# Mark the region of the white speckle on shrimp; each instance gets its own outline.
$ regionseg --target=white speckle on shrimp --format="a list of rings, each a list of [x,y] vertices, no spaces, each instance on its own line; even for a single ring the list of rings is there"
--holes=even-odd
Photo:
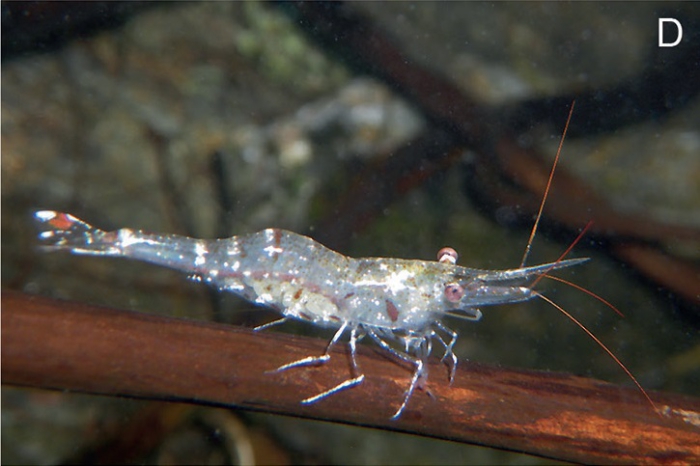
[[[263,249],[268,255],[272,256],[276,254],[280,254],[285,251],[282,248],[274,246],[269,246]]]
[[[415,275],[407,270],[401,270],[397,273],[391,273],[387,279],[387,284],[391,292],[395,294],[402,290],[407,289],[406,281],[414,277]]]
[[[363,286],[386,287],[392,294],[396,294],[399,292],[408,288],[405,282],[409,279],[414,277],[413,273],[406,270],[400,270],[397,272],[391,272],[385,279],[377,280],[373,279],[359,280],[355,285]],[[385,265],[383,270],[387,270]],[[379,266],[381,268],[383,264]]]
[[[227,255],[232,256],[236,256],[242,253],[239,246],[238,241],[234,241],[228,248],[226,252],[227,252]]]
[[[197,242],[195,245],[195,251],[196,257],[194,262],[195,266],[200,267],[206,263],[206,259],[205,257],[208,252],[206,245],[202,242]]]
[[[45,222],[52,220],[58,215],[58,213],[54,211],[38,211],[34,214],[37,219],[38,219]],[[64,214],[68,216],[72,217],[73,218],[70,214]]]
[[[234,292],[241,292],[245,290],[245,286],[244,285],[235,283],[235,284],[228,285],[225,289]]]
[[[158,243],[153,240],[143,236],[133,230],[129,229],[120,229],[118,236],[120,244],[123,248],[127,248],[134,245],[141,244],[145,244],[154,245]]]

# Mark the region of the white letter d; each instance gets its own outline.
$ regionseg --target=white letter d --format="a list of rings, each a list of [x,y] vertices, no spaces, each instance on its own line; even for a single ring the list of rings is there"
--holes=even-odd
[[[659,18],[658,23],[658,47],[674,47],[680,43],[682,39],[683,33],[683,29],[680,22],[673,18]],[[665,43],[663,40],[663,35],[664,23],[669,22],[674,23],[677,28],[678,32],[678,36],[674,43]]]

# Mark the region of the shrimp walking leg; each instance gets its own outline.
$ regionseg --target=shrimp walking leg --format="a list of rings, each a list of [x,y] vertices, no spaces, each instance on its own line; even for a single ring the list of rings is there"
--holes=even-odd
[[[445,352],[441,360],[443,362],[449,367],[449,380],[452,384],[455,375],[458,362],[458,359],[453,352],[453,348],[459,336],[457,332],[449,328],[439,321],[434,323],[435,327],[444,332],[450,336],[450,342],[446,343],[436,332],[435,335],[440,342],[445,348]]]
[[[416,351],[422,353],[420,357],[413,357],[401,351],[396,350],[385,341],[371,328],[367,328],[367,334],[384,350],[398,358],[415,366],[415,369],[408,389],[406,392],[403,402],[391,419],[394,420],[399,418],[406,407],[418,384],[419,380],[423,377],[427,376],[427,372],[425,369],[425,364],[424,360],[430,352],[430,337],[422,338],[418,346],[424,351]],[[428,344],[428,349],[422,346]]]
[[[253,329],[255,331],[261,331],[274,326],[280,325],[288,321],[289,319],[288,317],[284,317],[258,326]]]
[[[280,372],[291,368],[312,365],[318,365],[326,363],[331,358],[329,353],[331,349],[341,337],[348,325],[346,321],[338,330],[328,344],[323,355],[319,356],[310,356],[281,366],[270,372]]]
[[[334,387],[319,394],[308,398],[301,401],[302,404],[311,404],[336,393],[343,390],[354,387],[360,384],[364,381],[365,375],[360,373],[356,358],[356,343],[358,339],[357,334],[357,329],[353,328],[350,335],[349,344],[351,355],[352,372],[355,377],[347,380],[339,384]]]

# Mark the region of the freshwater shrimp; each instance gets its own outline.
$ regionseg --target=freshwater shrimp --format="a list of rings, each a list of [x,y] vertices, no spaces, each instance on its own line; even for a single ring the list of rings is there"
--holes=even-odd
[[[42,230],[39,236],[43,250],[66,250],[76,254],[125,257],[176,269],[219,289],[235,293],[250,301],[276,309],[284,317],[257,328],[261,329],[293,319],[300,319],[321,327],[337,329],[323,355],[309,357],[281,366],[278,371],[298,366],[324,363],[330,359],[329,351],[346,331],[350,332],[349,344],[354,377],[318,395],[305,399],[302,403],[312,403],[341,390],[359,384],[364,380],[355,358],[356,342],[366,335],[393,355],[416,366],[403,402],[393,418],[401,415],[419,381],[427,377],[426,362],[433,338],[445,348],[443,359],[448,358],[452,363],[450,378],[454,376],[457,360],[451,349],[459,336],[440,321],[442,316],[456,313],[466,319],[476,321],[483,317],[477,306],[525,301],[538,294],[530,288],[513,284],[517,280],[585,262],[586,258],[564,260],[549,264],[499,271],[474,269],[455,265],[456,255],[452,249],[443,248],[440,261],[429,261],[386,258],[351,258],[329,249],[308,237],[280,229],[268,229],[255,233],[223,239],[205,240],[175,235],[152,234],[125,228],[109,232],[98,229],[67,213],[43,210],[35,212],[34,219]],[[399,342],[404,350],[395,349],[389,342]],[[449,337],[449,343],[439,333]]]
[[[166,234],[156,234],[125,228],[114,231],[102,231],[68,213],[43,210],[34,213],[42,249],[68,251],[76,254],[122,257],[139,260],[182,271],[194,278],[224,291],[229,291],[257,304],[273,308],[282,314],[282,318],[256,328],[260,330],[295,318],[324,328],[336,330],[321,356],[310,356],[281,366],[275,371],[283,371],[294,367],[323,364],[330,360],[330,349],[349,331],[351,377],[338,385],[301,401],[304,405],[314,403],[338,392],[361,384],[365,377],[356,360],[356,343],[366,336],[392,356],[413,366],[413,373],[402,402],[391,419],[398,419],[405,410],[416,388],[424,386],[428,376],[427,362],[434,341],[444,348],[443,360],[449,367],[449,380],[453,381],[458,361],[453,349],[459,334],[442,323],[442,317],[451,316],[477,322],[482,318],[481,306],[514,303],[540,297],[556,307],[586,331],[625,371],[651,401],[637,381],[621,362],[589,331],[569,314],[533,288],[539,279],[551,271],[581,264],[588,258],[568,259],[530,267],[523,266],[546,199],[545,194],[522,264],[517,268],[502,270],[486,270],[457,266],[457,253],[451,248],[440,249],[437,261],[412,260],[391,258],[351,258],[329,249],[310,238],[288,231],[272,228],[255,233],[222,239],[206,240]],[[534,277],[535,281],[528,287],[521,283]]]

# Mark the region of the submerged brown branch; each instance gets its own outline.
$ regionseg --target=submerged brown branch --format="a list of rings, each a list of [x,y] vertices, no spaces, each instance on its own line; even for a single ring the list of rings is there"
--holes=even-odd
[[[359,363],[367,376],[365,384],[306,407],[298,401],[338,383],[350,374],[343,350],[334,351],[328,367],[298,369],[276,374],[265,373],[286,362],[323,351],[324,341],[270,332],[257,334],[248,329],[139,314],[2,291],[2,383],[83,392],[236,407],[376,427],[530,453],[558,459],[591,463],[700,463],[700,399],[656,392],[650,395],[665,414],[656,414],[638,391],[593,380],[567,375],[495,368],[463,362],[452,387],[445,382],[445,369],[435,361],[430,386],[433,398],[417,392],[400,421],[390,421],[408,383],[410,372],[364,345],[358,352]]]

